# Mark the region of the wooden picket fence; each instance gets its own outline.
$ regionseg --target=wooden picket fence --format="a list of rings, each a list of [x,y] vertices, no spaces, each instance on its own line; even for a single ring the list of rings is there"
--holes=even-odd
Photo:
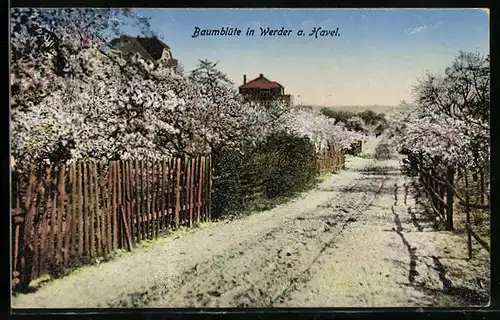
[[[190,227],[211,218],[212,156],[194,158],[177,158],[158,161],[119,161],[101,162],[90,160],[69,164],[60,164],[48,167],[42,171],[31,170],[26,181],[20,182],[13,173],[12,196],[12,238],[13,278],[12,283],[14,288],[26,288],[33,278],[46,274],[52,274],[69,267],[84,264],[123,248],[130,250],[143,240],[155,238],[166,231],[183,226]]]
[[[317,170],[319,173],[330,172],[334,172],[340,169],[345,168],[345,155],[342,151],[330,150],[317,154]]]
[[[433,168],[422,168],[419,172],[419,180],[424,190],[430,201],[430,205],[435,214],[439,215],[442,219],[446,221],[446,229],[450,231],[453,230],[453,212],[454,192],[452,186],[454,178],[450,172],[447,177],[440,176]],[[448,180],[450,180],[451,184],[448,184]]]
[[[458,204],[465,209],[466,217],[467,242],[468,256],[469,260],[473,258],[472,237],[487,251],[491,251],[490,247],[487,241],[481,238],[473,229],[471,222],[471,218],[470,214],[473,209],[486,211],[490,211],[490,204],[475,204],[470,201],[469,188],[469,182],[467,178],[467,171],[464,170],[465,187],[465,195],[462,195],[457,189],[455,185],[456,180],[454,168],[449,167],[445,176],[438,174],[433,168],[421,168],[418,172],[419,176],[419,180],[430,201],[432,210],[446,221],[446,229],[450,231],[454,230],[453,219],[453,205],[456,199],[458,199]],[[484,189],[480,191],[484,194]]]

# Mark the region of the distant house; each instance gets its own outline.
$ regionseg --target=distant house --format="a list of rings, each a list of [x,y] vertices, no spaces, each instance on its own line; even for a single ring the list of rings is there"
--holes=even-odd
[[[243,76],[243,84],[239,88],[239,92],[245,101],[253,101],[258,102],[264,105],[269,105],[277,101],[282,102],[289,107],[293,105],[293,96],[284,93],[284,87],[276,81],[272,81],[268,79],[261,73],[260,76],[248,82],[246,80],[246,75]]]
[[[157,38],[155,37],[134,37],[125,35],[110,41],[111,45],[122,52],[125,57],[129,57],[133,54],[137,53],[145,60],[159,63],[175,69],[178,65],[178,61],[172,57],[171,48],[166,44]]]

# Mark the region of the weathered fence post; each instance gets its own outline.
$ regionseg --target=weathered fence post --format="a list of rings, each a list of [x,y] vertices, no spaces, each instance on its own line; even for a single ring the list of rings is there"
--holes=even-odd
[[[12,176],[12,258],[12,287],[16,289],[28,288],[31,278],[55,271],[72,264],[73,260],[79,264],[108,254],[117,249],[126,248],[130,251],[140,240],[158,237],[169,225],[169,216],[173,214],[174,223],[178,227],[187,223],[192,226],[202,218],[204,222],[211,219],[211,203],[215,168],[212,154],[202,157],[174,158],[168,161],[127,161],[113,160],[106,164],[90,159],[75,162],[67,165],[63,163],[47,166],[44,174],[32,168],[21,177]]]
[[[201,214],[202,194],[202,164],[201,157],[197,157],[197,175],[198,183],[197,202],[197,214],[196,223],[199,224],[201,220]]]
[[[452,166],[448,166],[447,171],[447,175],[446,196],[446,230],[451,231],[453,231],[454,227],[453,222],[453,210],[454,192],[453,188],[454,182],[454,169]]]
[[[428,188],[430,197],[431,198],[431,202],[435,209],[436,205],[436,202],[435,195],[433,191],[435,190],[435,180],[434,175],[435,173],[433,169],[429,169],[429,184]]]
[[[464,171],[465,187],[465,198],[466,222],[467,234],[468,254],[468,258],[472,260],[472,240],[470,220],[470,213],[469,192],[469,187],[467,174],[469,173],[467,171],[464,167],[463,173]]]
[[[427,187],[429,191],[432,187],[432,173],[431,169],[428,169],[426,173],[427,175]]]
[[[25,234],[25,230],[30,231],[31,230],[30,226],[26,229],[26,221],[25,217],[30,214],[30,210],[32,199],[35,180],[32,169],[29,172],[29,184],[27,194],[21,194],[20,183],[17,172],[12,168],[11,173],[12,189],[11,193],[12,199],[11,217],[12,235],[13,236],[12,243],[12,287],[23,287],[23,290],[27,288],[29,284],[31,276],[31,264],[26,264],[26,258],[29,252],[29,243],[30,239]],[[23,201],[23,209],[21,206],[21,197]],[[13,164],[13,159],[11,156],[11,164]]]
[[[175,198],[175,228],[179,227],[180,219],[181,201],[180,203],[181,193],[181,187],[182,189],[181,182],[181,158],[177,158],[176,177]]]
[[[22,210],[19,209],[21,208],[17,208],[12,211],[12,219],[11,224],[13,228],[12,233],[12,273],[12,287],[18,286],[22,281],[26,282],[26,279],[30,279],[30,274],[27,274],[27,272],[23,273],[23,270],[21,261],[25,250],[23,250],[24,242],[23,235],[25,228],[25,219]]]
[[[484,193],[485,189],[484,186],[485,182],[484,175],[484,171],[482,167],[480,170],[480,198],[481,204],[484,204],[485,200]]]
[[[167,165],[166,160],[164,157],[161,162],[161,213],[160,228],[161,232],[164,232],[167,228],[167,222],[166,218],[168,214],[167,213],[167,205],[166,201],[167,197],[167,184],[166,175]]]
[[[209,156],[210,162],[209,181],[208,200],[208,215],[209,221],[212,217],[212,198],[213,182],[213,178],[215,170],[214,164],[213,161],[213,157],[211,153]]]
[[[433,181],[433,188],[434,192],[432,193],[434,196],[435,201],[434,204],[435,208],[437,208],[439,213],[441,213],[439,210],[440,203],[439,198],[439,187],[438,174],[437,170],[434,170]]]
[[[443,182],[439,182],[438,187],[439,185],[439,199],[440,197],[439,204],[439,212],[441,217],[445,217],[445,211],[446,205],[444,201],[445,201],[445,192],[446,184]]]

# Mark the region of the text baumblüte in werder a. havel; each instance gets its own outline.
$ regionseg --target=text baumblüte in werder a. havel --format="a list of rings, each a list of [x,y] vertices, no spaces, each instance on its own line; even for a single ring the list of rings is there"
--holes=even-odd
[[[340,35],[339,27],[330,30],[319,27],[313,27],[313,29],[308,32],[301,29],[296,31],[282,27],[279,29],[273,29],[269,27],[260,27],[260,36],[272,36],[283,37],[290,36],[294,34],[297,36],[307,36],[316,38],[325,37],[339,37]],[[259,35],[259,33],[256,34],[255,29],[249,28],[243,33],[241,29],[234,27],[223,27],[216,29],[203,29],[195,25],[192,38],[212,36],[229,36],[227,37],[236,36],[252,36]]]

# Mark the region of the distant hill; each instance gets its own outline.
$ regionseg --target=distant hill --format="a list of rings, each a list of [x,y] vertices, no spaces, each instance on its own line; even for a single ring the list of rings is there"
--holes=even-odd
[[[338,110],[349,111],[359,113],[357,112],[362,112],[366,110],[370,110],[377,113],[382,113],[386,114],[386,115],[391,113],[399,108],[399,106],[390,106],[378,105],[375,105],[371,106],[326,106],[328,107],[322,106],[310,106],[315,110],[320,110],[324,108],[328,108],[334,110]]]

